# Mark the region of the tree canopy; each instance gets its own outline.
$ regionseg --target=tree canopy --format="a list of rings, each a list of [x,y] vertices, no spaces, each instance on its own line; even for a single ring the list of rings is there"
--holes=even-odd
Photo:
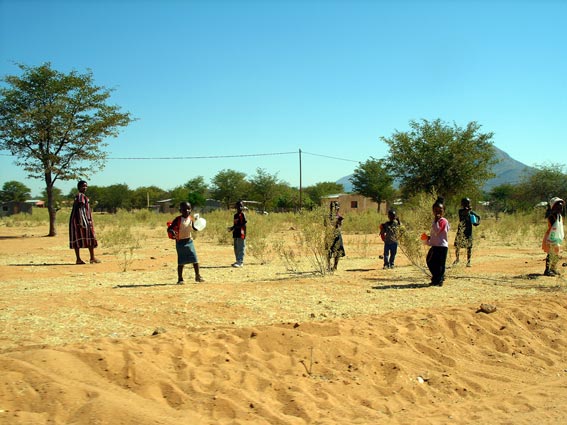
[[[536,167],[536,171],[524,177],[518,185],[517,194],[518,202],[521,208],[530,208],[539,202],[548,201],[553,197],[558,196],[564,199],[567,195],[567,175],[564,171],[564,166],[557,164],[549,164]]]
[[[8,181],[3,184],[2,189],[0,192],[0,202],[8,202],[12,201],[19,202],[23,202],[29,199],[30,195],[30,189],[24,184],[20,182],[16,181]]]
[[[248,190],[248,182],[245,180],[246,174],[238,171],[228,169],[219,171],[213,178],[211,182],[212,184],[210,189],[212,196],[225,204],[229,209],[233,203],[239,199],[244,199]]]
[[[303,191],[307,194],[314,205],[320,205],[322,198],[329,195],[338,194],[344,192],[344,188],[342,184],[334,182],[319,182],[314,185],[306,187]],[[306,204],[305,206],[310,207]]]
[[[470,121],[464,129],[455,124],[449,125],[438,119],[430,121],[424,119],[420,121],[410,121],[410,131],[403,132],[397,131],[390,137],[381,137],[383,141],[389,145],[390,151],[386,161],[387,167],[395,178],[399,179],[402,192],[407,196],[420,192],[436,192],[443,196],[450,198],[463,193],[477,193],[487,180],[494,176],[491,171],[493,165],[497,162],[492,142],[493,133],[481,133],[479,124]]]
[[[350,180],[353,185],[354,191],[371,199],[379,204],[383,201],[387,200],[391,200],[395,193],[393,186],[394,178],[388,173],[384,160],[379,160],[371,158],[365,162],[359,164]]]
[[[36,67],[32,67],[20,64],[22,75],[7,75],[3,79],[7,86],[0,88],[0,149],[8,150],[15,157],[17,165],[23,167],[30,177],[44,180],[48,197],[47,201],[50,217],[50,236],[56,235],[55,222],[56,209],[53,202],[52,189],[57,180],[67,180],[87,178],[93,170],[99,170],[104,167],[106,156],[104,140],[108,137],[116,137],[120,127],[126,127],[132,120],[130,114],[121,112],[118,106],[108,104],[111,90],[94,84],[92,71],[82,74],[75,71],[65,74],[51,68],[50,62]]]
[[[261,203],[261,210],[263,211],[267,209],[267,204],[275,198],[279,182],[277,177],[277,173],[273,175],[269,174],[265,169],[257,168],[256,170],[256,174],[249,179],[251,192],[256,199]]]

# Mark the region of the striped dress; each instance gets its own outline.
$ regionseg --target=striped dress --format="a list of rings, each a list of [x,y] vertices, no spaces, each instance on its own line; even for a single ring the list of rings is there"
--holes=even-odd
[[[98,245],[94,229],[91,211],[90,209],[88,197],[83,193],[78,193],[75,198],[70,218],[69,227],[70,249],[82,248],[97,247]]]

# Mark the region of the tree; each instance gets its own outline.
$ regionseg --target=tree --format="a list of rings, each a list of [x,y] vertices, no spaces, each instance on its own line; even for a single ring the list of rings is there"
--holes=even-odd
[[[232,170],[228,170],[221,170],[213,177],[212,182],[211,193],[214,198],[224,203],[229,210],[236,200],[244,198],[248,190],[248,184],[245,179],[247,174]]]
[[[531,173],[522,179],[518,186],[519,200],[523,208],[531,208],[540,201],[549,201],[550,197],[558,196],[564,199],[567,194],[567,175],[564,171],[564,166],[557,164],[550,164],[537,167],[535,172]]]
[[[299,193],[298,188],[293,188],[288,184],[284,182],[280,182],[277,186],[276,196],[274,202],[274,206],[279,212],[286,211],[293,211],[297,209],[299,205]]]
[[[321,205],[321,198],[328,195],[337,194],[344,192],[344,188],[342,184],[334,182],[320,182],[314,185],[306,187],[303,191],[308,195],[313,204],[317,205]]]
[[[198,176],[196,177],[191,179],[187,181],[184,185],[184,187],[188,189],[190,193],[197,193],[205,197],[209,189],[208,188],[207,184],[206,184],[203,176]]]
[[[206,203],[206,197],[209,190],[205,182],[204,177],[198,176],[194,178],[187,181],[184,186],[188,191],[188,196],[187,200],[190,202],[193,207],[198,206],[204,206]]]
[[[163,200],[168,197],[167,192],[160,188],[156,186],[148,186],[146,187],[140,187],[132,191],[130,196],[131,200],[131,204],[133,208],[140,209],[145,209],[150,206],[155,204],[156,201]]]
[[[63,196],[62,190],[56,187],[52,187],[52,201],[56,209],[59,209],[62,201],[64,197]],[[47,193],[46,189],[43,189],[41,195],[42,199],[47,199]]]
[[[256,175],[250,178],[249,182],[251,186],[251,195],[261,203],[261,211],[266,211],[266,205],[275,197],[279,182],[276,174],[271,176],[265,169],[257,168]]]
[[[420,122],[410,121],[411,130],[407,132],[396,131],[390,138],[380,138],[389,145],[390,151],[385,163],[395,179],[399,179],[402,192],[407,196],[421,192],[436,192],[445,197],[450,198],[460,193],[474,192],[493,176],[492,167],[497,161],[491,140],[494,133],[481,133],[479,124],[470,121],[464,129],[454,124],[450,126],[438,119],[431,122],[424,119]]]
[[[116,213],[120,209],[131,210],[131,192],[127,184],[116,184],[103,187],[90,186],[87,191],[87,195],[91,194],[94,201],[92,205],[96,205],[96,209],[100,211],[104,211],[112,213]]]
[[[17,181],[8,181],[3,184],[2,189],[0,192],[0,202],[8,202],[12,201],[19,202],[24,202],[30,198],[30,189],[22,183]]]
[[[388,174],[384,161],[371,158],[365,162],[360,164],[354,171],[353,176],[349,179],[353,185],[354,191],[373,200],[378,203],[378,210],[382,201],[391,200],[395,193],[393,186],[393,177]]]
[[[106,154],[103,150],[105,138],[118,135],[118,128],[127,126],[132,120],[130,113],[121,113],[118,106],[107,104],[111,90],[94,84],[92,72],[81,74],[75,71],[65,74],[52,69],[50,62],[37,67],[18,65],[23,72],[21,76],[9,75],[2,79],[8,86],[0,88],[0,149],[7,150],[16,158],[16,164],[23,167],[28,173],[29,177],[43,179],[46,185],[47,205],[49,212],[49,236],[56,236],[56,210],[53,197],[53,188],[56,181],[87,178],[91,170],[100,170],[105,164]]]
[[[495,212],[497,218],[500,212],[513,212],[516,208],[515,194],[517,193],[517,186],[510,184],[502,184],[495,187],[489,192],[490,209]]]

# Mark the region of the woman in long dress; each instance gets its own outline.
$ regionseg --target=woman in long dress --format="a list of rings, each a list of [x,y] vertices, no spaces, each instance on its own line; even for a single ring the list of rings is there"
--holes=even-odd
[[[88,184],[84,181],[79,181],[77,186],[78,192],[75,198],[70,218],[69,227],[70,248],[75,250],[76,258],[76,264],[85,264],[80,255],[80,248],[88,248],[90,255],[90,263],[99,263],[100,261],[95,257],[94,250],[98,245],[95,233],[91,211],[89,204],[89,199],[85,194]]]

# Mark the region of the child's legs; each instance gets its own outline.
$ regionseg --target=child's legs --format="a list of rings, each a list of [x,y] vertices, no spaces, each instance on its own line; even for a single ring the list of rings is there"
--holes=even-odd
[[[397,249],[398,247],[397,243],[393,243],[390,247],[390,251],[391,255],[390,254],[389,264],[390,266],[394,266],[395,259],[397,254]]]
[[[194,273],[195,271],[195,276],[196,278],[200,277],[200,274],[199,263],[193,263]]]
[[[446,247],[438,247],[438,251],[439,251],[438,255],[439,267],[440,282],[442,283],[445,277],[446,265],[446,261],[448,252],[448,248]]]
[[[430,247],[426,257],[426,263],[429,270],[432,275],[432,280],[435,273],[435,264],[434,251],[433,247]]]
[[[386,242],[384,246],[383,258],[384,262],[384,266],[387,266],[389,263],[389,253],[390,251],[389,246]]]
[[[445,273],[445,266],[448,250],[448,248],[444,247],[431,247],[428,253],[426,260],[429,269],[432,275],[432,279],[431,280],[432,284],[440,284],[443,282]]]
[[[183,264],[179,264],[177,269],[178,273],[178,281],[183,281],[183,272],[184,266]]]
[[[244,260],[245,252],[245,239],[238,238],[234,238],[234,250],[235,254],[236,262],[242,264]]]
[[[340,257],[341,256],[336,255],[334,259],[334,263],[333,270],[336,270],[337,269]]]
[[[467,238],[467,245],[466,243],[467,251],[467,260],[469,263],[472,256],[473,241],[472,236],[471,236]]]
[[[555,246],[550,246],[550,248],[548,254],[546,258],[546,271],[552,271],[556,272],[557,270],[556,269],[559,258],[559,250],[554,247]]]

